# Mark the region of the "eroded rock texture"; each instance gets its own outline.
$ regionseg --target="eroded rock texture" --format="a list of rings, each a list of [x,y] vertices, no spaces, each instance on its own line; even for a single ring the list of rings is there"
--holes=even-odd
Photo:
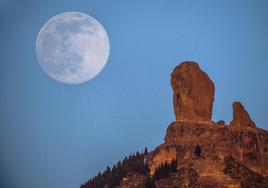
[[[165,142],[156,148],[152,153],[150,157],[149,166],[152,174],[157,166],[166,161],[169,162],[176,157],[179,165],[184,164],[193,165],[192,167],[198,175],[198,182],[194,182],[196,187],[206,187],[205,182],[212,186],[219,187],[223,186],[243,187],[246,181],[243,172],[240,178],[244,180],[235,179],[228,174],[224,173],[224,159],[231,155],[235,161],[244,166],[242,169],[248,168],[252,173],[253,179],[257,181],[256,177],[268,175],[268,132],[264,130],[257,128],[255,124],[251,119],[244,106],[239,102],[233,102],[233,119],[228,127],[222,119],[216,123],[211,120],[212,109],[214,97],[214,84],[204,72],[199,68],[198,64],[191,62],[183,62],[174,69],[171,78],[171,83],[174,93],[173,101],[176,120],[168,126],[165,138]],[[200,157],[196,156],[196,146],[200,147]],[[257,187],[266,183],[255,182]]]
[[[172,173],[167,177],[156,180],[155,185],[158,188],[172,188],[176,187],[191,188],[203,188],[212,187],[218,188],[222,187],[243,188],[264,188],[268,187],[268,131],[257,128],[243,105],[239,102],[233,102],[233,119],[230,123],[230,126],[226,125],[225,121],[221,120],[216,123],[211,120],[213,102],[214,98],[214,85],[207,75],[202,71],[197,63],[193,62],[183,62],[175,68],[171,76],[171,84],[174,92],[173,101],[176,120],[168,126],[165,138],[165,142],[149,153],[147,163],[150,170],[150,175],[152,175],[157,167],[166,162],[169,163],[176,158],[178,162],[177,171]],[[146,179],[149,175],[130,174],[122,180],[119,188],[144,188]]]
[[[210,124],[206,124],[191,122],[174,122],[168,127],[165,139],[165,143],[156,148],[153,154],[150,167],[152,171],[164,161],[171,161],[175,155],[178,160],[195,159],[195,150],[198,145],[201,149],[201,157],[206,158],[216,158],[223,160],[226,156],[231,155],[237,160],[241,162],[249,168],[261,174],[268,174],[268,132],[261,129],[239,131],[230,129],[228,126],[224,126],[211,122]]]
[[[171,75],[171,85],[173,89],[174,94],[173,95],[173,102],[175,115],[177,120],[186,120],[184,119],[193,120],[199,120],[204,121],[211,120],[213,102],[214,100],[214,83],[210,79],[205,72],[202,71],[197,63],[193,62],[183,62],[175,68]]]
[[[255,123],[252,121],[248,113],[245,109],[243,105],[239,102],[234,102],[233,105],[233,119],[230,124],[230,128],[238,130],[249,129],[255,129],[256,127]]]

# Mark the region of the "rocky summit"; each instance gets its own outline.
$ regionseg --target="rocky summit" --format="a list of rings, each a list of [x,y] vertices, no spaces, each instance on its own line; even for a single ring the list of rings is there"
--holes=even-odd
[[[202,71],[197,63],[193,62],[183,62],[176,67],[171,75],[171,84],[173,91],[173,103],[176,120],[168,126],[165,138],[165,142],[152,151],[147,153],[147,151],[137,157],[143,157],[145,167],[141,172],[133,171],[128,171],[122,175],[117,184],[103,183],[100,187],[137,188],[177,188],[181,187],[186,188],[208,188],[226,187],[239,188],[268,188],[268,131],[257,128],[254,122],[245,108],[240,102],[233,102],[233,119],[228,126],[223,120],[215,122],[211,120],[214,97],[214,84],[206,73]]]
[[[214,98],[214,83],[210,79],[207,74],[200,69],[198,64],[194,62],[183,62],[175,68],[171,75],[171,85],[173,89],[173,102],[175,115],[177,120],[193,120],[210,121],[212,114],[212,109]]]

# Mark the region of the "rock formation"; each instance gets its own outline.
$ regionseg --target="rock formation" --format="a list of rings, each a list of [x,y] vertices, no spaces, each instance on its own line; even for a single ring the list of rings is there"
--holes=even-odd
[[[173,89],[174,94],[173,95],[173,102],[175,115],[177,120],[193,120],[210,121],[211,119],[213,102],[214,100],[214,84],[207,75],[207,74],[200,69],[198,64],[194,62],[183,62],[174,69],[171,76],[171,85]]]
[[[234,102],[233,105],[233,119],[230,124],[230,128],[232,129],[241,130],[250,128],[255,129],[256,127],[255,123],[252,121],[248,113],[245,109],[243,105],[239,102]]]
[[[165,138],[165,142],[149,153],[146,162],[150,170],[150,175],[154,174],[156,168],[165,163],[170,163],[174,159],[178,160],[177,167],[177,171],[162,179],[157,179],[153,184],[158,188],[191,187],[200,187],[204,188],[209,187],[233,187],[238,188],[242,187],[259,188],[263,188],[268,187],[268,131],[257,128],[242,104],[239,102],[233,102],[233,119],[228,127],[222,119],[216,123],[211,120],[212,110],[214,98],[214,84],[207,75],[202,71],[197,63],[193,62],[183,62],[175,68],[171,76],[171,85],[174,93],[173,98],[174,109],[176,120],[168,126]],[[147,175],[136,175],[130,174],[125,180],[121,182],[119,187],[138,188],[144,188]]]
[[[224,166],[224,160],[231,155],[236,161],[255,173],[268,176],[268,132],[257,128],[242,104],[239,102],[233,102],[233,119],[228,127],[223,120],[216,122],[211,121],[212,109],[214,97],[214,84],[204,72],[199,68],[198,64],[191,62],[183,62],[175,68],[171,76],[171,84],[174,92],[173,99],[174,109],[176,120],[168,126],[165,138],[165,142],[156,148],[152,153],[149,164],[152,175],[155,168],[164,162],[170,162],[175,156],[178,160],[180,165],[185,164],[191,164],[193,168],[198,175],[198,179],[212,182],[210,186],[220,185],[232,186],[236,185],[237,187],[241,186],[241,182],[233,180],[227,181],[228,178],[233,179],[223,172]],[[195,151],[197,146],[201,148],[201,159],[196,160]],[[200,186],[202,187],[205,185],[201,183]]]

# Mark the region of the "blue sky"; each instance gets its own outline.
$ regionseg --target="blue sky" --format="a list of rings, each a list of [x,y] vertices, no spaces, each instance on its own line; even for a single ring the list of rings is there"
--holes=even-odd
[[[151,149],[163,142],[167,126],[175,119],[172,104],[172,92],[169,81],[172,69],[180,62],[186,60],[196,60],[215,83],[216,91],[213,112],[213,121],[223,119],[228,123],[232,117],[232,102],[238,100],[243,103],[258,127],[268,129],[266,118],[268,103],[268,72],[268,3],[264,0],[256,1],[252,0],[206,1],[122,0],[48,0],[44,1],[38,0],[0,0],[0,7],[0,151],[0,188],[52,188],[72,188],[77,187],[96,173],[134,151],[141,150],[146,146]],[[65,11],[81,11],[94,17],[105,27],[110,39],[111,49],[108,64],[95,79],[80,85],[67,85],[54,81],[44,73],[37,62],[35,51],[35,42],[37,34],[45,22],[54,15]]]

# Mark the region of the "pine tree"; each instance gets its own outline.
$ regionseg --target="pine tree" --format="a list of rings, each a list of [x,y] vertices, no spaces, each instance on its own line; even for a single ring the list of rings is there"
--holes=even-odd
[[[197,145],[194,152],[196,157],[196,158],[200,158],[201,157],[201,153],[202,151],[200,146],[198,145]]]
[[[173,159],[171,162],[170,166],[171,170],[171,172],[176,172],[177,170],[177,159]]]
[[[123,161],[118,161],[117,164],[112,167],[113,168],[107,167],[105,171],[101,173],[99,171],[98,175],[91,179],[83,185],[79,186],[82,188],[101,188],[105,187],[109,188],[113,188],[119,185],[122,179],[130,173],[136,173],[143,174],[147,175],[149,171],[149,168],[147,163],[145,159],[145,155],[148,151],[140,153],[138,150],[136,153],[131,154],[127,157],[124,158]]]
[[[147,147],[145,147],[144,154],[146,157],[148,154],[148,152]]]
[[[163,174],[162,177],[164,178],[169,176],[170,171],[171,167],[170,169],[170,163],[169,165],[166,161],[163,166],[162,173]]]
[[[146,180],[145,184],[145,188],[156,188],[155,183],[153,179],[154,178],[148,177]]]

